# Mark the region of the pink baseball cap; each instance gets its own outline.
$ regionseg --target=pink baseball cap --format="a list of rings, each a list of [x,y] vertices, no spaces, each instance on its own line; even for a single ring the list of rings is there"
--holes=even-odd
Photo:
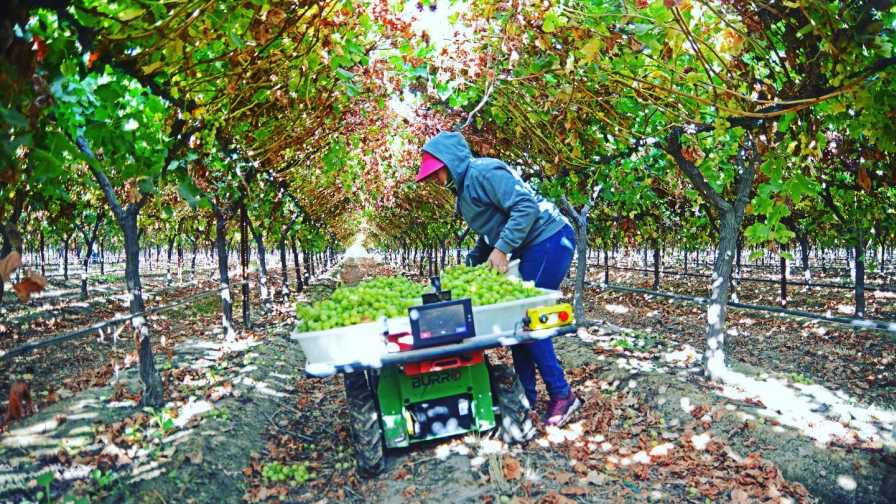
[[[422,161],[416,178],[416,182],[420,182],[428,177],[445,165],[442,161],[427,152],[423,151]]]

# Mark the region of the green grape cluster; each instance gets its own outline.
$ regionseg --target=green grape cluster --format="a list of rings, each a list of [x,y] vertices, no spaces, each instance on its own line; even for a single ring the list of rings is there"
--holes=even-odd
[[[451,291],[453,299],[470,297],[474,306],[487,305],[541,295],[541,291],[533,286],[533,282],[522,282],[508,278],[485,265],[470,267],[462,265],[445,268],[441,275],[442,289]]]
[[[274,482],[289,482],[294,485],[300,485],[311,479],[316,478],[316,473],[308,471],[308,464],[304,462],[295,464],[284,465],[278,462],[273,462],[262,466],[262,476],[267,480]]]
[[[337,288],[328,299],[311,304],[298,305],[296,311],[300,331],[318,331],[378,320],[381,316],[392,317],[407,316],[407,308],[420,304],[424,287],[402,277],[380,277],[349,287]]]

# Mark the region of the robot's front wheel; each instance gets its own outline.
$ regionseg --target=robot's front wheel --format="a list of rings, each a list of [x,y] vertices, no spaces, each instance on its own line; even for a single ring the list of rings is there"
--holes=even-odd
[[[536,435],[536,430],[529,413],[531,408],[519,378],[511,366],[503,364],[489,366],[490,379],[492,386],[493,398],[499,410],[498,431],[503,441],[508,444],[523,443],[532,439]]]
[[[384,470],[385,462],[383,435],[375,393],[366,373],[361,371],[344,374],[344,381],[349,417],[350,427],[358,472],[362,477],[373,477],[378,475]]]

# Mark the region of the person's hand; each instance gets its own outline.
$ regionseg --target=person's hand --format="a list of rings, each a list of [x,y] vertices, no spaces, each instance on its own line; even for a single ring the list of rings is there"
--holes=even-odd
[[[488,265],[496,270],[501,273],[506,273],[508,269],[508,264],[507,255],[499,249],[494,248],[490,254],[487,261]]]

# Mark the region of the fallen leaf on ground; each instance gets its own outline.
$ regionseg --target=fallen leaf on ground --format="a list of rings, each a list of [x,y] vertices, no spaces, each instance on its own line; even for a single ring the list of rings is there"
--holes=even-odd
[[[744,490],[737,488],[739,489],[734,489],[731,493],[731,501],[730,499],[731,504],[747,504],[750,500],[749,496]]]
[[[588,490],[586,488],[579,486],[566,486],[561,489],[561,493],[565,495],[572,495],[576,496],[588,494]]]
[[[599,486],[604,484],[608,480],[607,476],[602,473],[595,471],[590,471],[584,481],[591,484]]]
[[[514,458],[508,455],[505,455],[502,460],[502,466],[504,478],[507,480],[514,480],[519,479],[522,475],[522,469],[520,463]]]
[[[576,502],[556,492],[552,491],[540,499],[539,498],[538,504],[573,504]]]
[[[208,399],[213,402],[216,402],[223,398],[228,396],[233,395],[233,387],[232,383],[228,381],[219,386],[212,389],[208,395]]]
[[[187,454],[186,456],[189,461],[194,464],[201,464],[203,461],[203,453],[199,451],[195,451],[197,452],[192,452]]]
[[[245,501],[252,503],[261,502],[275,496],[282,496],[288,494],[288,488],[284,487],[276,487],[272,488],[262,487],[257,487],[253,488],[250,488],[243,497]]]
[[[570,482],[574,476],[572,473],[564,472],[561,472],[552,474],[552,478],[559,484],[564,485]]]

